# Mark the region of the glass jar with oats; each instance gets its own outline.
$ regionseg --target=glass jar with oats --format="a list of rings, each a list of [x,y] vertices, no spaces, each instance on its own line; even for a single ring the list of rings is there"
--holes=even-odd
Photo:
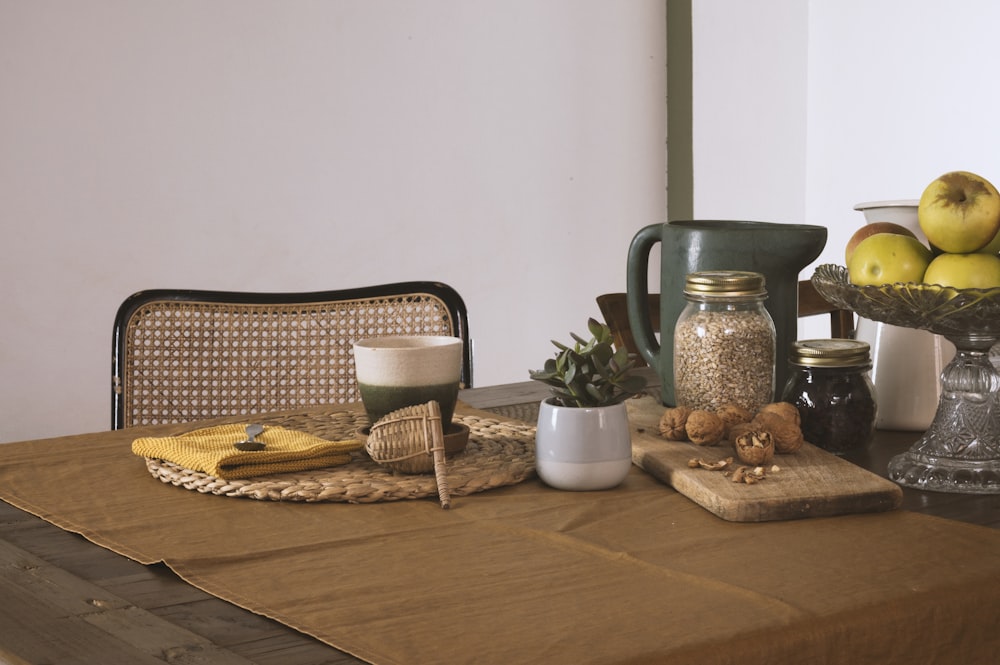
[[[695,409],[715,410],[727,404],[736,404],[752,412],[773,401],[775,376],[775,330],[774,323],[764,305],[767,295],[764,275],[755,272],[718,270],[697,272],[687,275],[684,293],[687,303],[678,318],[674,332],[674,389],[677,406],[686,406]]]

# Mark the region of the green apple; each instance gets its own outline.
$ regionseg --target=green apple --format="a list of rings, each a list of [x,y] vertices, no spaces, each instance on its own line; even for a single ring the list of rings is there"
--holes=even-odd
[[[1000,194],[990,182],[981,176],[965,171],[954,171],[942,175],[927,186],[918,203],[918,222],[930,244],[945,253],[962,253],[975,252],[990,243],[1000,230]]]
[[[917,239],[911,236],[889,233],[879,233],[862,240],[855,248],[847,267],[850,281],[856,285],[879,285],[900,282],[921,282],[926,269],[932,259],[931,251]]]
[[[867,224],[859,228],[850,238],[845,248],[845,265],[849,263],[855,249],[859,243],[868,237],[880,233],[892,233],[902,235],[907,235],[916,239],[916,235],[909,229],[901,225],[895,223],[883,221],[878,221]]]
[[[923,282],[930,284],[937,284],[961,289],[968,288],[977,288],[984,289],[1000,287],[1000,256],[979,252],[958,254],[954,253],[943,253],[933,259],[925,272]]]

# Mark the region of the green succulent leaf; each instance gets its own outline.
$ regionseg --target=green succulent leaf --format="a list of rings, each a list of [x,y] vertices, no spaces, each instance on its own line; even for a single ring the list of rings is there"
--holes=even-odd
[[[577,370],[577,366],[570,364],[567,368],[563,378],[564,382],[568,384],[573,382],[576,376]]]
[[[529,370],[529,377],[550,386],[556,401],[565,406],[582,407],[593,407],[617,404],[631,397],[642,393],[646,386],[644,377],[631,374],[635,364],[629,357],[626,348],[615,348],[610,327],[590,317],[587,324],[591,339],[585,339],[571,332],[575,344],[571,347],[552,339],[552,342],[559,351],[554,358],[547,359],[542,370]]]
[[[628,351],[624,346],[616,350],[612,357],[611,362],[619,368],[631,367],[634,363],[630,361]]]
[[[624,393],[637,394],[641,392],[645,389],[647,383],[645,377],[634,375],[625,378],[620,384],[620,388]]]
[[[587,323],[589,331],[593,338],[600,339],[604,335],[604,331],[607,327],[603,324],[592,317],[589,318]]]

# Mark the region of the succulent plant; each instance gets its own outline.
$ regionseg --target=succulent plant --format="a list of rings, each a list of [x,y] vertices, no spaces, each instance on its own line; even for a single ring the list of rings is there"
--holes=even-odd
[[[555,340],[551,341],[559,350],[556,356],[545,361],[544,369],[528,371],[530,378],[551,386],[556,401],[560,406],[575,407],[597,407],[617,404],[642,392],[647,384],[645,378],[631,373],[634,365],[625,348],[615,349],[610,327],[590,317],[588,327],[592,337],[589,341],[573,333],[569,333],[575,342],[572,348]]]

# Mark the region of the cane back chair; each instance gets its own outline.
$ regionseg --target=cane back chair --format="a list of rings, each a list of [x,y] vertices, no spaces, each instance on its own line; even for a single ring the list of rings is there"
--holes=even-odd
[[[804,317],[825,314],[830,314],[831,338],[848,338],[854,335],[854,312],[839,309],[824,299],[809,280],[803,280],[798,283],[798,317]],[[607,325],[611,330],[616,346],[625,346],[634,357],[637,366],[647,366],[644,360],[638,352],[638,347],[633,337],[629,321],[625,293],[609,293],[598,296],[596,300]],[[648,304],[650,311],[650,320],[655,332],[659,332],[660,316],[660,294],[648,294]]]
[[[420,281],[396,283],[344,290],[303,293],[261,293],[185,290],[152,290],[135,293],[121,304],[113,324],[112,427],[116,429],[140,425],[185,422],[215,417],[292,409],[360,400],[354,370],[352,343],[363,338],[396,335],[451,335],[463,339],[462,384],[472,386],[472,361],[466,305],[458,293],[445,283]]]

